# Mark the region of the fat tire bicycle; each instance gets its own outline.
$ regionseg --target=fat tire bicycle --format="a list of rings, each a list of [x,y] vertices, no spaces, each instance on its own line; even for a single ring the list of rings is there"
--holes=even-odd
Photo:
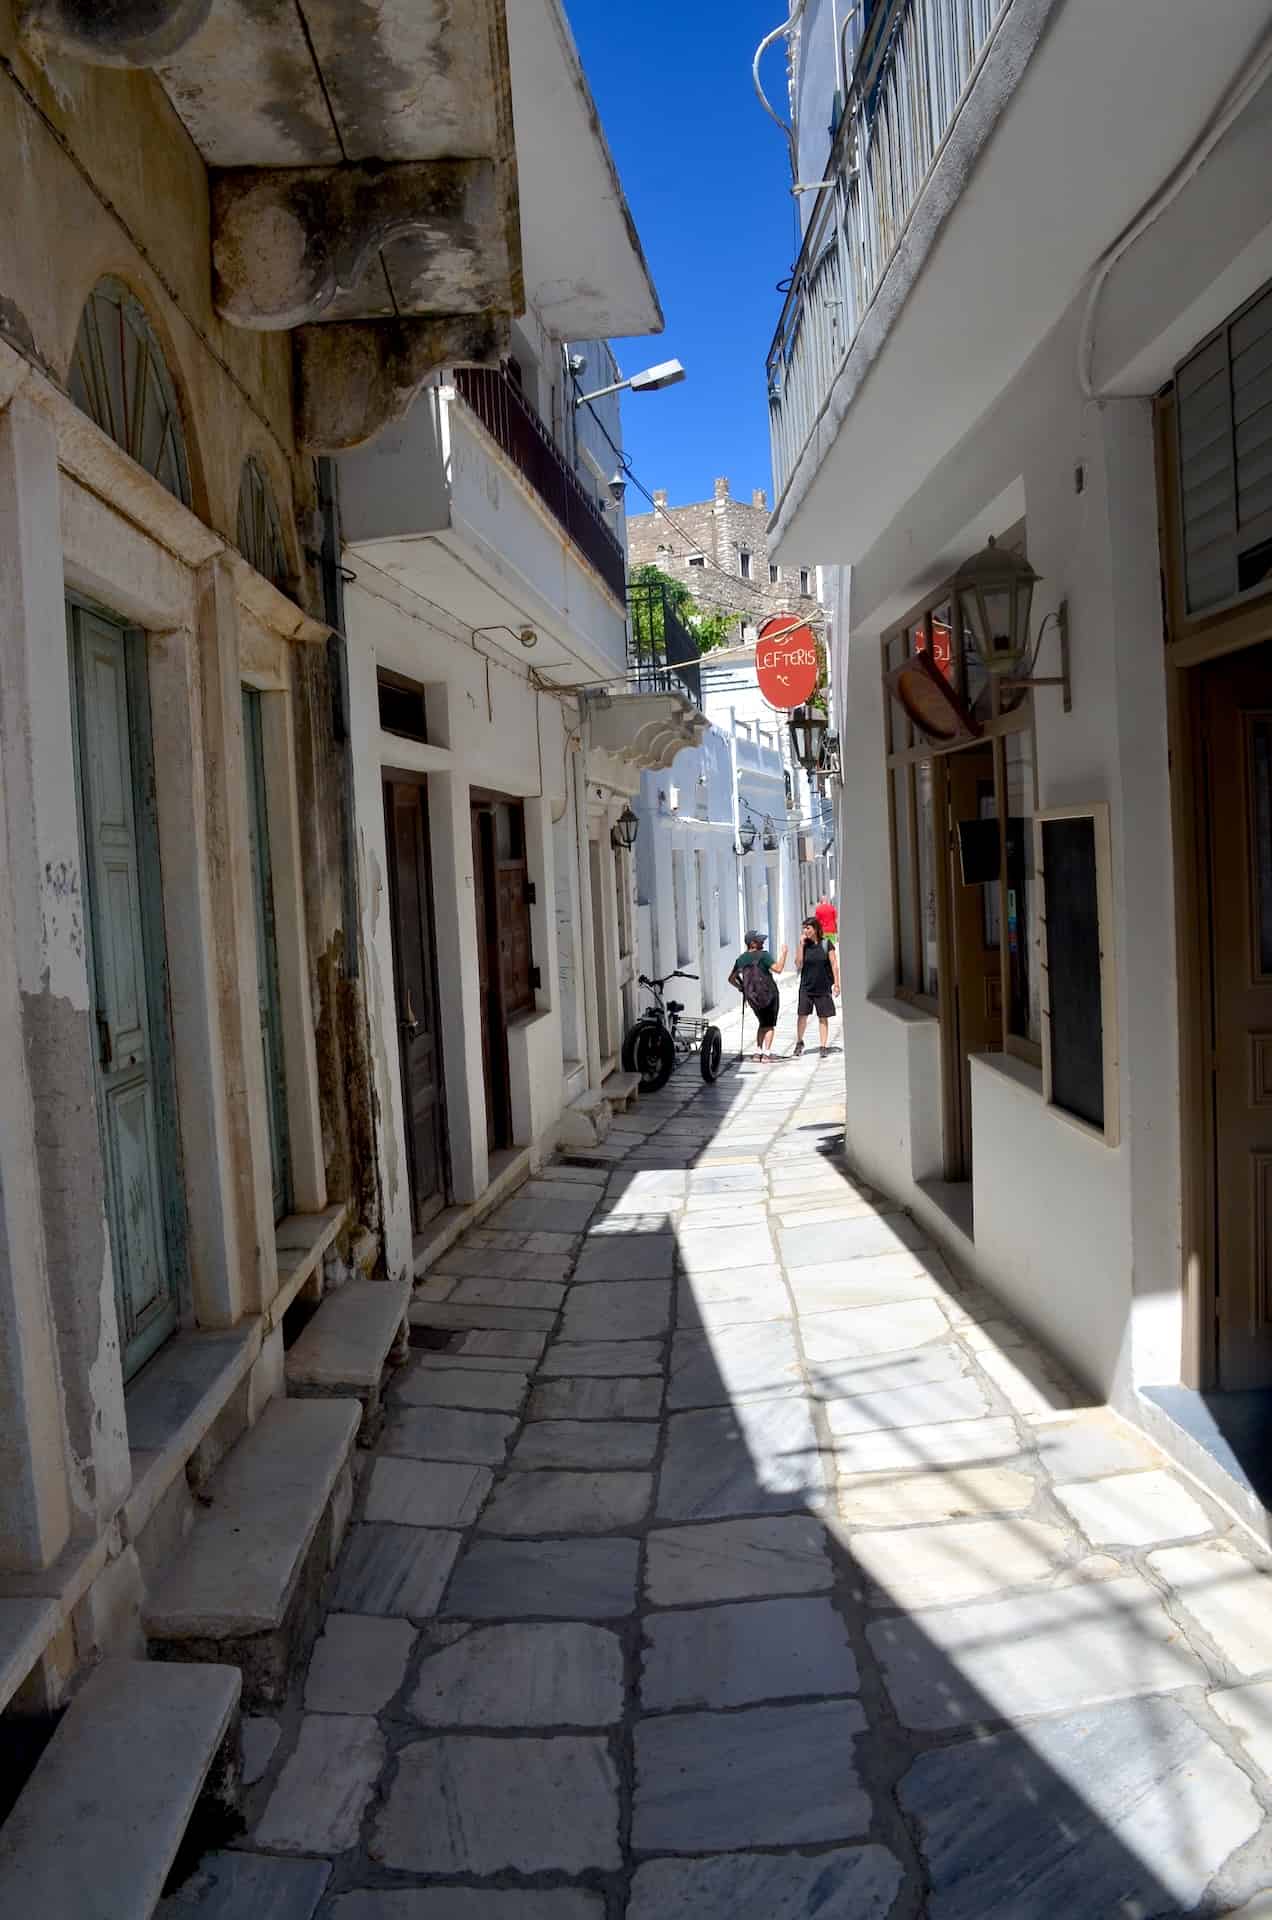
[[[639,984],[653,996],[623,1040],[621,1055],[624,1071],[639,1073],[642,1092],[661,1090],[682,1060],[697,1051],[702,1079],[710,1085],[719,1077],[724,1052],[720,1027],[700,1017],[684,1017],[683,1003],[663,997],[666,984],[677,977],[696,981],[699,976],[678,969],[660,979],[638,976]]]

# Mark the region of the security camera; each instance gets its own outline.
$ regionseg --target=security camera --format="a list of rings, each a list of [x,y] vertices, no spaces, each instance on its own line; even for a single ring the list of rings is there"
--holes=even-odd
[[[610,498],[615,506],[621,505],[624,500],[628,482],[625,473],[621,470],[616,470],[607,482],[607,486]]]

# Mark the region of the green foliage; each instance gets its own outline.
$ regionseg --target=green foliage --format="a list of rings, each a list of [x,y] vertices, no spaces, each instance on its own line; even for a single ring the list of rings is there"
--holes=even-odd
[[[742,617],[734,613],[701,607],[696,603],[688,586],[669,575],[652,563],[646,563],[631,572],[630,581],[633,585],[662,588],[666,602],[674,615],[694,640],[700,656],[728,644]],[[663,640],[661,608],[651,596],[648,613],[642,619],[642,637],[658,648]]]

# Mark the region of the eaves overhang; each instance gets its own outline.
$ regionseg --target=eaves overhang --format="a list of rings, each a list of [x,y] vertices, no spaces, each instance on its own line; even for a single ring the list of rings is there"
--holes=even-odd
[[[683,749],[698,746],[711,726],[705,715],[686,696],[670,693],[627,694],[613,693],[594,696],[588,701],[591,745],[621,758],[643,771],[665,771]]]

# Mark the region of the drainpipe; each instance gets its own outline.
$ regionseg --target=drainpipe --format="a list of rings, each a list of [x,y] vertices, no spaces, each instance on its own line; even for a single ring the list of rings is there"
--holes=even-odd
[[[575,759],[574,796],[574,816],[579,885],[580,925],[580,972],[589,1088],[598,1092],[602,1083],[597,1009],[599,1005],[596,954],[595,916],[592,898],[587,811],[587,774],[591,740],[591,716],[588,698],[585,692],[580,697],[580,745]]]

